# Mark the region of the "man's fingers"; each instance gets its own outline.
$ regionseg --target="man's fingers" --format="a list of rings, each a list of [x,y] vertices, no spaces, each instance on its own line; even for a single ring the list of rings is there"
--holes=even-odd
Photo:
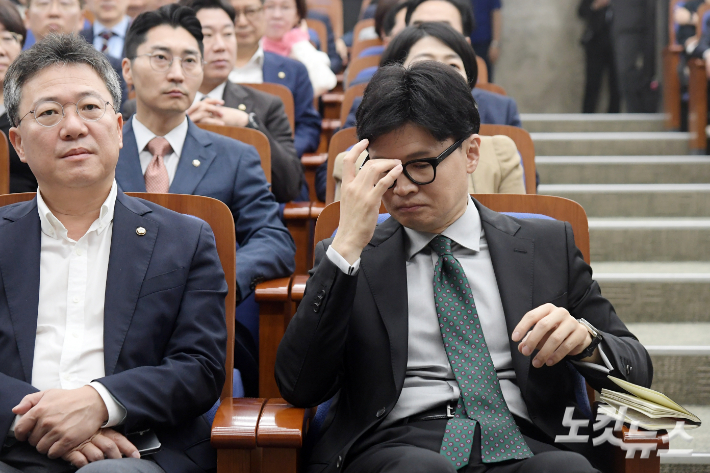
[[[111,429],[104,429],[103,435],[107,437],[113,441],[117,445],[118,449],[123,456],[128,457],[136,458],[140,458],[140,454],[137,449],[126,437],[119,433]]]
[[[388,171],[385,176],[379,179],[379,180],[375,185],[375,191],[381,198],[384,194],[394,183],[397,178],[402,174],[403,168],[402,164],[398,164]]]
[[[548,303],[538,307],[526,313],[514,329],[511,339],[516,342],[522,339],[535,324],[544,317],[546,316],[556,308],[554,305]]]
[[[105,458],[118,459],[122,457],[122,455],[117,445],[114,440],[106,436],[100,434],[93,438],[92,443],[103,452]]]
[[[521,353],[526,356],[531,355],[533,351],[541,349],[543,345],[546,341],[546,337],[550,335],[565,318],[568,314],[566,310],[555,307],[550,304],[552,310],[548,313],[540,318],[530,330],[526,337],[525,343],[520,343],[518,348]]]
[[[561,359],[580,341],[570,337],[575,331],[574,321],[570,318],[566,318],[551,332],[544,343],[540,342],[538,345],[539,351],[532,362],[533,366],[540,367],[546,364],[550,367],[559,360],[555,358],[559,353],[564,352]],[[574,345],[565,352],[565,347],[574,342]]]
[[[37,404],[43,396],[45,392],[44,391],[40,391],[25,396],[18,405],[13,408],[12,412],[17,415],[22,415],[26,414],[29,410]]]
[[[367,184],[368,187],[374,187],[392,171],[398,166],[402,168],[401,160],[389,159],[377,159],[368,161],[359,173],[358,175],[358,179]],[[401,174],[401,170],[396,171],[396,175],[392,181],[388,185],[385,190],[394,183],[394,180]]]
[[[80,451],[86,458],[89,462],[93,462],[105,459],[104,452],[92,443],[87,443],[82,447]]]
[[[81,451],[76,450],[69,453],[62,457],[66,461],[72,464],[75,468],[80,468],[87,465],[89,462]]]
[[[351,182],[356,176],[357,172],[355,163],[362,152],[366,150],[369,143],[365,138],[356,144],[348,151],[343,159],[343,178],[342,180],[343,184]]]

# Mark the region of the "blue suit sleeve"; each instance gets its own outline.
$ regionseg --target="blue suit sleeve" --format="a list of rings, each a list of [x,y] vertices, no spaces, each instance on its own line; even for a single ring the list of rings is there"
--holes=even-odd
[[[299,157],[308,152],[313,152],[317,150],[320,141],[321,123],[321,117],[314,107],[313,102],[314,97],[313,90],[307,71],[304,65],[298,63],[295,71],[296,75],[296,81],[293,95],[295,108],[295,132],[294,143]]]
[[[237,280],[242,300],[252,291],[256,283],[265,280],[289,276],[295,271],[295,245],[289,232],[279,218],[279,207],[268,187],[257,151],[250,145],[242,151],[235,177],[232,202],[230,206],[235,220],[236,237],[239,247],[236,252]]]
[[[518,127],[522,128],[522,124],[518,110],[516,102],[510,97],[508,104],[506,116],[506,124],[509,125]]]

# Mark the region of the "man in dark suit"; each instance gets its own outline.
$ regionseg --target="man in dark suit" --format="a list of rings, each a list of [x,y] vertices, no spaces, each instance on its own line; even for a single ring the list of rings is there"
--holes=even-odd
[[[278,218],[278,206],[268,188],[258,155],[253,147],[200,129],[185,115],[203,78],[200,60],[202,45],[202,28],[192,9],[172,4],[140,15],[134,21],[127,35],[126,46],[127,57],[124,61],[124,78],[135,87],[137,112],[124,126],[124,142],[116,172],[117,182],[123,191],[153,191],[200,195],[216,198],[230,207],[234,216],[237,242],[237,283],[241,301],[261,281],[290,275],[294,269],[295,246],[289,232]],[[156,170],[163,176],[161,191],[153,188],[150,163],[160,161],[164,164]],[[153,139],[163,137],[170,147],[157,160],[150,144]]]
[[[479,158],[478,115],[468,86],[450,66],[424,61],[407,69],[397,65],[382,67],[370,82],[358,114],[358,136],[364,139],[345,157],[339,227],[336,237],[317,244],[315,264],[303,299],[278,349],[275,373],[283,398],[297,406],[315,406],[335,396],[320,436],[309,457],[307,472],[493,472],[497,473],[555,471],[594,472],[604,458],[593,454],[590,443],[555,443],[555,436],[570,433],[561,423],[568,407],[577,419],[582,416],[574,391],[576,370],[596,389],[614,387],[607,373],[648,387],[652,379],[651,360],[644,348],[625,327],[599,289],[574,242],[570,224],[552,220],[520,220],[491,211],[467,195],[467,175],[475,171]],[[381,201],[392,216],[376,228]],[[370,158],[357,172],[354,161],[367,148]],[[492,453],[487,445],[503,441],[506,447]],[[453,448],[462,456],[455,461],[446,454]]]
[[[84,19],[82,13],[84,6],[84,0],[67,1],[66,5],[59,6],[58,2],[46,0],[29,0],[25,14],[27,23],[37,42],[41,40],[51,33],[78,33],[91,43],[93,39],[88,39],[83,29]],[[121,60],[109,56],[108,60],[118,75],[122,89],[122,104],[126,100],[128,92],[126,85],[121,75]]]
[[[235,29],[238,47],[236,66],[228,78],[234,83],[274,83],[286,86],[293,95],[295,111],[295,130],[294,143],[299,157],[306,153],[316,151],[320,142],[321,118],[313,104],[313,90],[306,67],[298,61],[265,51],[259,44],[265,30],[265,21],[262,2],[258,0],[230,0],[236,12]]]
[[[94,19],[92,24],[82,30],[81,33],[95,48],[109,56],[119,59],[123,58],[124,41],[126,34],[131,22],[131,17],[127,16],[128,0],[112,0],[108,1],[100,0],[88,0],[87,7],[89,11],[93,14]]]
[[[114,108],[120,101],[120,82],[104,56],[76,35],[50,36],[19,56],[6,75],[6,103],[13,125],[9,136],[21,159],[30,165],[40,187],[35,199],[0,209],[0,339],[0,471],[15,473],[20,471],[71,472],[91,462],[84,472],[200,473],[216,467],[216,454],[209,444],[210,426],[202,416],[217,401],[225,379],[226,333],[224,304],[227,287],[210,227],[200,220],[178,214],[148,202],[128,197],[118,189],[114,177],[122,139],[122,117]],[[125,435],[149,429],[158,436],[162,450],[144,460]]]

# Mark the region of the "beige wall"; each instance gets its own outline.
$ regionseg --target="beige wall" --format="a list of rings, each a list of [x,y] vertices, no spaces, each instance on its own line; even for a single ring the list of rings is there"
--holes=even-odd
[[[574,113],[581,112],[584,83],[584,52],[580,42],[584,26],[577,14],[578,0],[503,0],[503,32],[501,56],[496,69],[495,82],[504,87],[509,95],[516,99],[521,113]]]

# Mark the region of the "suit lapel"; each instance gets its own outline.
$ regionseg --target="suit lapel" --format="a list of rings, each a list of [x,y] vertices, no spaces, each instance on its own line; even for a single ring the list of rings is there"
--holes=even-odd
[[[107,376],[114,374],[116,364],[136,307],[138,296],[150,262],[160,225],[149,217],[151,210],[138,200],[129,197],[119,191],[114,212],[112,240],[107,276],[104,312],[104,354],[105,372]],[[135,230],[142,226],[146,231],[145,236],[138,236]]]
[[[207,132],[198,128],[193,122],[188,119],[188,129],[181,155],[178,164],[175,176],[169,190],[170,193],[179,194],[186,194],[190,195],[194,193],[196,187],[204,176],[216,155]],[[194,162],[199,160],[199,165],[195,167]]]
[[[41,227],[36,199],[18,205],[3,218],[15,222],[9,225],[4,225],[0,231],[0,270],[16,341],[26,382],[31,383],[38,311],[40,275]]]
[[[245,87],[227,81],[223,96],[224,106],[232,108],[239,109],[240,105],[244,106],[243,112],[244,111],[248,113],[253,111],[254,107],[254,102],[251,96],[247,92]]]
[[[404,235],[403,227],[395,219],[391,218],[377,227],[371,243],[362,254],[361,267],[387,331],[390,343],[390,352],[395,385],[399,391],[403,382],[408,356],[408,308],[406,262]]]
[[[123,147],[120,152],[119,159],[116,168],[116,179],[121,189],[125,192],[146,192],[145,183],[139,157],[139,152],[134,132],[132,128],[132,118],[126,122],[123,131]]]
[[[521,392],[525,393],[531,358],[520,353],[517,348],[518,343],[511,340],[513,330],[525,314],[532,309],[532,305],[534,241],[517,236],[520,225],[507,216],[491,211],[474,200],[480,214],[500,294],[505,315],[511,353],[516,376]]]

